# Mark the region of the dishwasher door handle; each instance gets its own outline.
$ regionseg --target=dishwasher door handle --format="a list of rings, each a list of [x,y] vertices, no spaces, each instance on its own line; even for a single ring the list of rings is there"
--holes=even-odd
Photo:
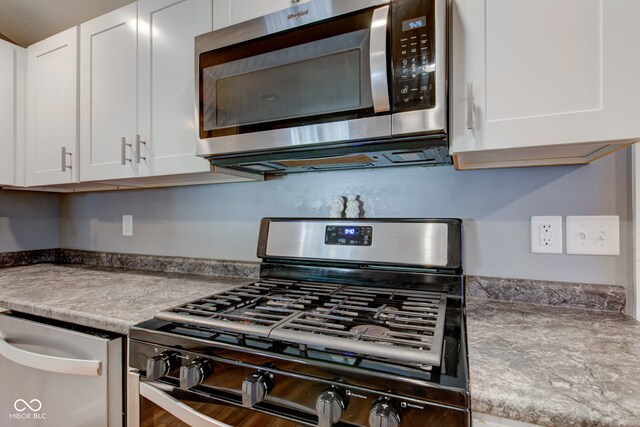
[[[88,376],[102,376],[102,363],[98,360],[87,360],[58,357],[45,355],[20,349],[10,344],[6,341],[6,337],[0,330],[0,355],[15,363],[28,367],[57,373]]]
[[[158,388],[144,382],[139,382],[139,394],[144,397],[169,413],[192,427],[233,427],[229,425],[211,418],[201,413],[176,399],[167,393]]]

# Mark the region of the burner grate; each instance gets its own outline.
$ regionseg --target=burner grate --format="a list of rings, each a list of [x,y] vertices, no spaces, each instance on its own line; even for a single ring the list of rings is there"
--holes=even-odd
[[[440,362],[446,304],[446,297],[439,293],[389,289],[345,287],[332,295],[331,300],[322,306],[300,313],[283,323],[270,334],[270,338],[369,356],[426,365],[439,366]]]
[[[157,319],[265,338],[280,340],[323,350],[338,351],[369,357],[413,364],[439,366],[441,354],[446,306],[446,295],[436,292],[347,286],[323,283],[263,280],[259,282],[186,304],[157,314]]]
[[[303,310],[323,304],[341,286],[308,282],[304,282],[277,280],[263,280],[256,283],[247,285],[156,314],[155,318],[162,320],[187,324],[203,327],[217,328],[224,331],[242,334],[250,334],[260,337],[267,338],[273,328],[295,314]]]

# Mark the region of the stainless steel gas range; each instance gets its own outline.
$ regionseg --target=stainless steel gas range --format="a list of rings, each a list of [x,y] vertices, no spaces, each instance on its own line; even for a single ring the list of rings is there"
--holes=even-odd
[[[462,221],[455,219],[308,219],[270,218],[262,220],[257,254],[262,260],[259,281],[158,313],[154,319],[137,325],[130,330],[130,366],[138,371],[129,375],[129,418],[131,425],[160,426],[373,426],[470,426],[470,421],[462,265]]]

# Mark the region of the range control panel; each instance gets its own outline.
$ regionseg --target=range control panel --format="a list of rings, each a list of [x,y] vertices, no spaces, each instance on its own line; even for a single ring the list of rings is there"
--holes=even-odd
[[[434,108],[436,103],[435,41],[435,0],[395,0],[392,12],[392,37],[393,89],[393,107],[394,112]]]
[[[371,246],[372,242],[373,226],[326,226],[325,237],[325,244],[330,245],[342,245],[365,246]]]

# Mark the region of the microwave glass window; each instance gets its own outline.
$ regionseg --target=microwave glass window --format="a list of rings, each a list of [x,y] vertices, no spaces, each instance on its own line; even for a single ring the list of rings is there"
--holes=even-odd
[[[352,113],[373,107],[369,61],[369,30],[359,30],[308,43],[205,67],[202,71],[202,110],[203,130],[208,131],[234,129],[265,123],[285,123],[290,120],[302,117],[306,119],[327,117],[333,114]]]
[[[358,108],[361,100],[360,85],[360,50],[352,50],[327,56],[225,78],[216,81],[216,119],[215,128],[219,128],[322,114]]]

